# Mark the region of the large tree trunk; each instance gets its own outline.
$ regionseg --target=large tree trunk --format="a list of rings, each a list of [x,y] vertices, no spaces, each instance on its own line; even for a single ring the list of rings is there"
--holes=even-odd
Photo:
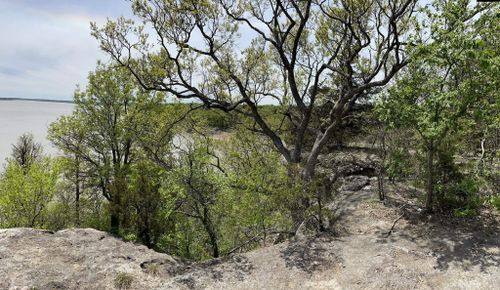
[[[120,226],[120,220],[118,212],[114,209],[113,209],[112,210],[110,220],[111,232],[112,234],[117,235],[119,234]],[[113,208],[115,207],[115,205],[112,205]]]
[[[385,194],[384,183],[385,163],[387,156],[386,139],[386,130],[384,127],[383,132],[381,137],[382,153],[382,157],[379,165],[377,169],[377,180],[378,186],[379,200],[385,202]]]
[[[314,177],[317,160],[317,157],[314,157],[314,159],[310,161],[308,159],[308,161],[305,165],[302,172],[302,177],[303,181],[308,182],[310,182],[313,178]]]
[[[75,223],[77,227],[80,227],[81,224],[80,219],[80,185],[78,180],[76,183],[75,202]]]
[[[302,177],[305,181],[309,181],[313,179],[318,161],[318,158],[322,150],[326,144],[332,137],[334,133],[338,128],[338,126],[341,122],[341,116],[345,115],[345,112],[341,109],[345,103],[345,101],[339,102],[335,105],[336,119],[329,125],[323,133],[318,134],[309,155],[307,159],[302,173]]]
[[[383,178],[384,178],[382,171],[382,170],[379,169],[379,171],[377,174],[377,180],[378,188],[379,200],[385,202],[385,197],[384,182]]]
[[[433,163],[435,150],[433,142],[430,142],[427,146],[427,182],[426,189],[427,193],[426,206],[426,211],[431,212],[432,210],[434,190],[434,184],[433,167]]]
[[[118,235],[120,231],[121,221],[120,217],[121,209],[121,204],[120,193],[116,191],[113,195],[113,198],[110,202],[110,219],[111,233],[117,235]]]
[[[209,208],[204,207],[203,210],[202,224],[203,224],[206,231],[209,237],[209,241],[211,245],[212,249],[212,256],[217,259],[220,255],[219,251],[217,235],[214,227],[209,216],[208,209]]]
[[[339,121],[337,118],[325,131],[325,132],[317,136],[309,155],[302,169],[300,177],[304,183],[304,194],[296,203],[296,205],[292,212],[292,219],[297,230],[305,218],[304,214],[311,204],[310,197],[310,194],[306,192],[309,188],[315,188],[311,186],[314,179],[316,167],[318,163],[318,158],[321,151],[332,136],[337,127]],[[317,199],[319,209],[318,214],[319,228],[323,229],[321,209],[321,203],[322,192],[315,192],[315,194],[311,195]]]
[[[309,201],[306,190],[307,187],[304,187],[304,191],[302,195],[292,201],[290,211],[291,209],[291,216],[293,224],[294,230],[297,230],[300,225],[304,220],[305,216],[304,215],[305,211],[309,205]],[[293,188],[297,182],[305,181],[304,178],[304,169],[302,169],[300,163],[300,159],[295,159],[294,162],[288,162],[288,172],[289,184],[290,188]]]

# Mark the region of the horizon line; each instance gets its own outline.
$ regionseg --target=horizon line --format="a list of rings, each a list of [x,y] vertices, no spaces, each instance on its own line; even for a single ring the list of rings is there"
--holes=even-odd
[[[51,99],[34,98],[30,98],[10,97],[0,97],[0,101],[23,101],[40,102],[59,103],[67,103],[74,104],[74,102],[73,100],[69,100]]]

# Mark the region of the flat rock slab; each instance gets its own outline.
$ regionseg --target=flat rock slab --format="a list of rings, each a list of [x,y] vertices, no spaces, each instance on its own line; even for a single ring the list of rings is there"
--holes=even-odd
[[[114,280],[119,273],[126,273],[132,277],[134,289],[150,289],[160,287],[163,283],[159,276],[148,273],[149,269],[144,267],[147,263],[156,263],[170,271],[161,271],[164,277],[184,265],[170,256],[155,252],[143,246],[125,242],[106,233],[92,229],[72,229],[55,232],[22,228],[0,230],[0,289],[114,289]]]

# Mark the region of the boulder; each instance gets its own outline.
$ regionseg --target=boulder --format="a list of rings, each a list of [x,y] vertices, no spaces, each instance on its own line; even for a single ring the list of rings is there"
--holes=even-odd
[[[369,184],[370,180],[369,177],[361,175],[350,175],[352,176],[348,176],[344,177],[341,181],[341,185],[342,184],[340,188],[341,191],[358,191],[362,189],[364,187]]]

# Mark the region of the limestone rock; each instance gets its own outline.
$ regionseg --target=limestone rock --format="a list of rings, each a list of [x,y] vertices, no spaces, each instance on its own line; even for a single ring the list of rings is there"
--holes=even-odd
[[[361,175],[350,175],[352,176],[347,176],[343,178],[342,183],[342,187],[341,185],[340,190],[345,191],[356,191],[360,190],[367,185],[370,181],[369,177]]]
[[[92,229],[71,229],[55,232],[22,228],[0,230],[0,289],[113,289],[114,280],[120,273],[132,277],[132,289],[153,289],[161,286],[161,281],[155,273],[150,273],[144,265],[150,263],[158,263],[158,271],[164,278],[185,267],[183,263],[169,255],[158,253],[144,246],[122,241],[106,233]]]

